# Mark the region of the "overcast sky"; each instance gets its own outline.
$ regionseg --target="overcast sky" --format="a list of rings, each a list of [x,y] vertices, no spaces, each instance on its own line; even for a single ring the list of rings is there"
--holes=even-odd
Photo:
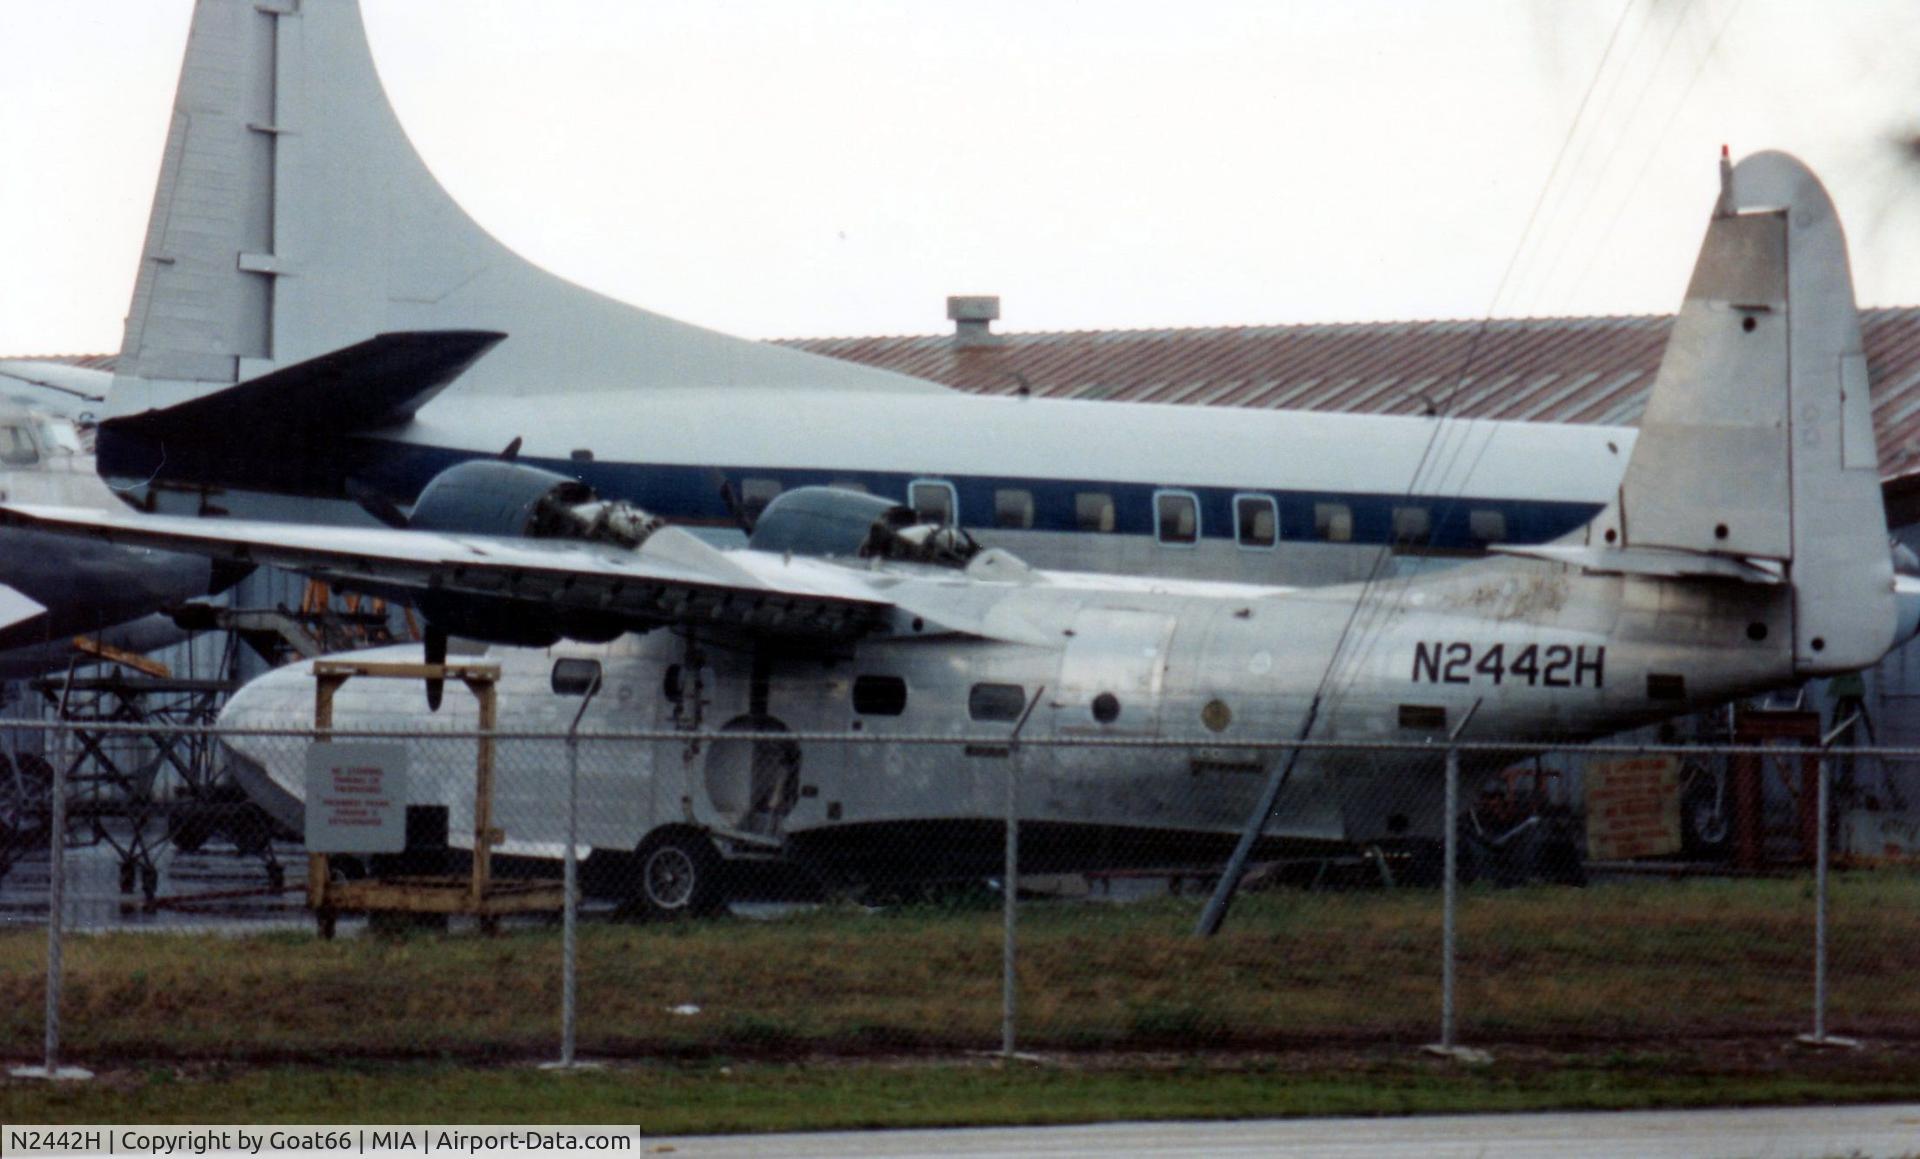
[[[1469,3],[786,0],[364,0],[374,58],[417,148],[468,211],[519,251],[564,276],[660,312],[752,337],[944,331],[946,294],[1000,293],[1006,330],[1128,328],[1503,315],[1666,312],[1676,306],[1715,192],[1718,148],[1792,150],[1823,174],[1849,229],[1862,304],[1920,304],[1920,171],[1891,142],[1920,123],[1920,6],[1907,2],[1737,0]],[[0,1],[0,354],[117,350],[191,6],[187,0]]]

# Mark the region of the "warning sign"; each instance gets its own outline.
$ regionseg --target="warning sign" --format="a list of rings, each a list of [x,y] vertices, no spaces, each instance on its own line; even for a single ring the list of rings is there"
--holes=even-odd
[[[1681,849],[1680,803],[1678,789],[1679,761],[1671,755],[1593,761],[1587,766],[1584,777],[1589,858],[1597,860],[1613,860],[1673,854]]]
[[[397,744],[316,742],[309,747],[306,767],[305,844],[314,853],[397,853],[405,848],[406,748]]]

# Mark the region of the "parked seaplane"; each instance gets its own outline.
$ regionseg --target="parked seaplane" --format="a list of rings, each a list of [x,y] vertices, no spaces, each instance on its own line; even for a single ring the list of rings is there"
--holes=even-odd
[[[1610,504],[1584,527],[1552,544],[1499,546],[1499,558],[1427,575],[1309,589],[1045,571],[869,495],[796,490],[768,505],[746,550],[722,550],[627,503],[600,498],[578,480],[510,459],[456,463],[427,485],[401,529],[325,528],[8,506],[4,520],[18,526],[293,568],[345,587],[412,599],[439,632],[491,641],[507,676],[501,728],[551,727],[576,704],[547,690],[584,661],[599,664],[605,688],[584,722],[589,730],[673,729],[683,735],[582,758],[598,772],[583,844],[640,863],[643,901],[661,911],[714,906],[725,859],[779,855],[860,868],[931,851],[944,836],[976,854],[990,849],[1009,775],[1033,865],[1079,865],[1225,843],[1255,807],[1263,765],[1232,746],[1311,739],[1442,741],[1471,715],[1471,736],[1526,746],[1589,738],[1875,662],[1920,622],[1920,601],[1897,581],[1888,549],[1865,370],[1843,234],[1825,189],[1796,159],[1764,152],[1729,168],[1632,457]],[[1338,754],[1306,751],[1264,830],[1270,839],[1351,843],[1432,839],[1444,826],[1438,763],[1400,753]],[[552,751],[508,744],[499,758],[495,815],[509,853],[558,854],[563,814]],[[230,702],[223,724],[311,726],[309,672],[294,666],[257,681]],[[284,814],[299,803],[302,761],[284,741],[235,739],[259,794]],[[368,686],[336,700],[334,728],[417,727],[416,701]],[[1019,721],[1035,744],[1012,756],[1007,742]],[[462,833],[457,792],[416,802],[449,806]],[[1103,748],[1125,738],[1171,742],[1167,747]],[[809,738],[860,731],[862,743]],[[906,741],[950,737],[946,750]]]

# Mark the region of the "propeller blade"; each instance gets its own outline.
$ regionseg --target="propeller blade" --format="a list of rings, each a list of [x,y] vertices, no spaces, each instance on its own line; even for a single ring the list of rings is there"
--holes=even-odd
[[[426,662],[431,665],[443,665],[446,661],[448,650],[448,634],[444,629],[428,624],[424,634],[424,649]],[[443,700],[444,682],[443,678],[431,677],[426,680],[426,699],[430,711],[437,712]]]
[[[385,526],[405,531],[409,525],[408,516],[387,496],[350,477],[345,484],[348,496],[370,515]]]
[[[754,522],[729,481],[722,477],[719,483],[719,493],[723,503],[734,520],[744,533],[751,537],[754,527]]]
[[[511,462],[515,461],[523,443],[523,437],[515,436],[499,455],[500,461]]]

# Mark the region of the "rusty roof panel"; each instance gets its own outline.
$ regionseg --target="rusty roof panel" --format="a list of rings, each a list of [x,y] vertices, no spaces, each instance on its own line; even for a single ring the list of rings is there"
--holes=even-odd
[[[1637,422],[1658,369],[1672,316],[1649,316],[1347,323],[1177,329],[1007,333],[993,345],[957,348],[950,335],[784,339],[779,344],[929,379],[967,392],[1012,395],[1025,384],[1034,395],[1272,409],[1347,410],[1365,413],[1417,414],[1434,408],[1465,416],[1608,424]],[[1920,306],[1862,309],[1863,338],[1872,380],[1882,468],[1887,475],[1920,470]],[[111,355],[56,356],[47,360],[111,371],[116,361]]]
[[[1344,323],[1185,329],[1006,333],[993,346],[956,348],[949,334],[916,337],[792,339],[781,344],[907,373],[978,393],[1011,394],[1025,381],[1036,395],[1237,407],[1415,414],[1435,408],[1465,416],[1608,424],[1637,422],[1659,366],[1672,316],[1650,316]],[[1872,376],[1883,470],[1920,470],[1920,306],[1861,310],[1865,347]]]

